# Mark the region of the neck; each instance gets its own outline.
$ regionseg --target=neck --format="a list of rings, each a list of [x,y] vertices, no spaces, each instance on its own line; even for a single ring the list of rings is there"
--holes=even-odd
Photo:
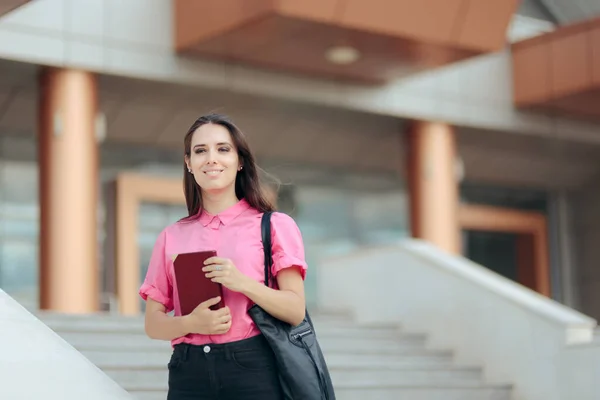
[[[234,192],[222,192],[218,193],[212,192],[202,192],[202,201],[203,209],[209,213],[214,215],[219,213],[234,205],[239,201],[236,196]]]

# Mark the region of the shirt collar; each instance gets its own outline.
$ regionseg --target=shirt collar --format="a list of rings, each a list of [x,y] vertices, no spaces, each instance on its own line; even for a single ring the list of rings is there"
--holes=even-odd
[[[205,210],[201,210],[200,221],[205,227],[211,223],[214,219],[218,219],[223,225],[227,225],[237,217],[243,212],[250,208],[250,204],[244,199],[242,199],[234,205],[215,215],[211,214]]]

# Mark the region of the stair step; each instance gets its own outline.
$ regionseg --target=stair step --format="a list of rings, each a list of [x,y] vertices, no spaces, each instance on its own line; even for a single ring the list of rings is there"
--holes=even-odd
[[[144,316],[121,316],[117,314],[90,314],[86,315],[53,313],[47,312],[39,312],[35,316],[48,325],[67,325],[71,327],[85,327],[109,324],[110,325],[119,324],[117,325],[144,329]],[[326,326],[347,327],[356,326],[355,322],[347,316],[340,316],[328,315],[324,316],[318,315],[310,315],[315,326]],[[378,328],[397,329],[397,324],[377,324],[364,327],[368,328]]]
[[[426,335],[404,333],[396,324],[384,324],[371,326],[357,325],[348,315],[322,312],[310,312],[335,385],[338,400],[445,400],[511,400],[511,385],[487,385],[483,383],[482,368],[454,366],[451,352],[428,350]],[[81,315],[69,315],[41,312],[37,315],[41,320],[139,400],[166,400],[168,373],[166,366],[172,353],[170,342],[149,339],[144,333],[144,316],[125,317],[113,314]]]
[[[143,325],[132,325],[121,323],[118,321],[88,321],[82,320],[75,323],[62,321],[43,321],[47,326],[58,334],[67,333],[82,333],[113,334],[117,333],[139,335],[145,335]],[[365,340],[386,339],[398,339],[402,334],[399,329],[384,327],[372,327],[349,325],[345,327],[326,325],[319,325],[315,324],[315,329],[319,338],[323,337],[344,338],[360,338]],[[414,336],[419,338],[419,335]]]
[[[60,332],[61,337],[79,350],[101,350],[114,351],[118,350],[133,351],[160,351],[171,352],[170,342],[149,339],[145,334],[134,334],[114,333],[100,334],[93,332]],[[324,351],[332,352],[350,351],[364,353],[400,353],[408,351],[425,351],[425,336],[399,336],[399,340],[389,339],[381,339],[374,341],[357,338],[334,338],[330,336],[326,336],[318,340]]]
[[[410,385],[386,386],[379,386],[355,384],[356,385],[344,385],[336,388],[336,398],[339,400],[363,400],[367,398],[371,400],[480,400],[511,400],[511,386],[489,386],[477,384],[464,384],[459,386],[441,385],[432,386]]]
[[[335,386],[361,383],[365,385],[400,385],[404,384],[423,385],[435,385],[444,384],[450,386],[463,386],[467,384],[477,384],[481,379],[482,370],[475,368],[454,368],[429,366],[420,368],[368,368],[364,369],[343,367],[334,367],[329,369]],[[116,369],[106,369],[106,373],[119,384],[129,391],[167,390],[168,374],[167,368],[157,369],[136,370]]]
[[[443,385],[431,386],[409,385],[381,386],[376,386],[365,384],[358,384],[354,385],[346,385],[336,387],[336,400],[363,400],[367,398],[370,400],[423,400],[511,400],[511,386],[488,386],[473,384],[466,384],[458,386]],[[141,400],[165,400],[167,393],[166,391],[132,391],[133,398]]]
[[[157,391],[131,391],[132,396],[134,400],[166,400],[167,396],[167,391],[161,390]]]
[[[394,349],[354,349],[350,348],[334,349],[322,345],[322,351],[327,355],[340,355],[351,354],[363,357],[379,357],[383,359],[394,358],[406,356],[434,356],[446,358],[451,358],[452,354],[450,351],[430,350],[420,347],[410,347]],[[73,346],[79,351],[85,354],[100,354],[113,355],[119,358],[121,353],[126,353],[133,358],[140,356],[146,357],[146,355],[151,355],[151,357],[160,357],[163,359],[169,359],[172,353],[171,347],[159,348],[143,349],[121,348],[106,348],[86,347],[88,346],[81,347]]]
[[[354,354],[346,352],[339,353],[333,352],[325,352],[325,357],[329,366],[343,366],[352,365],[358,367],[389,367],[410,366],[415,367],[435,365],[451,365],[452,360],[449,354],[445,352],[434,352],[411,354]],[[101,369],[120,368],[154,368],[165,367],[170,357],[169,353],[161,352],[103,351],[85,350],[81,353]]]

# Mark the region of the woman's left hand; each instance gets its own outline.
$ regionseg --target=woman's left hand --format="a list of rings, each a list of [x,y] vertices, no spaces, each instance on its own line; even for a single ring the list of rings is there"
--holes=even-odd
[[[243,292],[249,282],[250,278],[240,272],[230,259],[215,257],[210,257],[204,263],[205,265],[202,270],[206,272],[206,277],[210,279],[214,282],[220,283],[231,291],[238,292]]]

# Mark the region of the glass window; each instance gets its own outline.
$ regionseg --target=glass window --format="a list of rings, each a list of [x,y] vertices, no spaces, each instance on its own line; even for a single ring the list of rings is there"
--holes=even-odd
[[[38,292],[38,249],[37,242],[31,241],[18,241],[9,239],[0,240],[0,287],[12,297],[26,307],[31,308],[37,308]]]
[[[139,214],[138,244],[140,264],[140,285],[145,278],[152,253],[153,247],[160,232],[167,226],[187,215],[187,208],[183,205],[177,205],[153,203],[146,202],[140,205]],[[140,298],[141,309],[145,311],[145,302]]]
[[[392,191],[375,192],[337,188],[301,186],[295,192],[295,219],[303,235],[306,257],[310,270],[318,269],[320,258],[351,252],[359,246],[394,242],[409,235],[407,219],[407,201],[405,192],[400,189]],[[305,285],[307,304],[312,305],[317,304],[317,273],[313,271],[308,273]]]
[[[397,242],[400,239],[411,235],[408,229],[408,210],[407,195],[402,191],[399,190],[395,191],[371,193],[354,193],[354,200],[352,209],[355,222],[354,225],[358,231],[356,236],[361,243],[368,244],[381,244]]]
[[[5,161],[0,161],[0,287],[24,306],[30,308],[36,308],[38,299],[38,251],[39,211],[37,190],[38,186],[38,178],[37,167],[36,163]]]

